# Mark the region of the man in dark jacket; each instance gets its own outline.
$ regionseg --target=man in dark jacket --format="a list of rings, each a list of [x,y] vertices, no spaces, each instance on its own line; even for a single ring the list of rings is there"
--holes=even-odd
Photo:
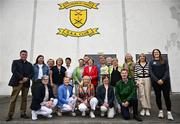
[[[27,97],[29,89],[30,83],[30,79],[32,78],[33,74],[33,69],[32,64],[27,61],[27,56],[28,54],[26,50],[21,50],[20,53],[20,58],[19,60],[15,60],[13,61],[11,70],[13,74],[8,85],[12,87],[12,92],[10,100],[9,110],[8,112],[8,116],[6,120],[7,121],[13,120],[12,119],[12,117],[14,113],[16,101],[18,96],[21,90],[22,97],[21,102],[20,112],[21,110],[21,115],[20,117],[25,119],[29,117],[26,115]]]

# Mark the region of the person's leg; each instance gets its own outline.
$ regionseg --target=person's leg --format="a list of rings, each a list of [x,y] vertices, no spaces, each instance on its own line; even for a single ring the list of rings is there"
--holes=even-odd
[[[37,111],[36,110],[37,115],[41,115],[51,118],[53,116],[49,116],[52,114],[52,109],[48,108],[45,106],[41,106],[41,109]]]
[[[107,117],[110,118],[114,118],[115,112],[114,107],[110,108],[109,108],[107,113]]]
[[[56,98],[57,98],[57,94],[58,86],[55,84],[53,84],[52,91],[53,89],[53,93],[55,97]]]
[[[77,98],[75,97],[76,98],[71,97],[70,99],[69,97],[69,101],[68,105],[69,103],[72,107],[72,111],[73,113],[76,106],[76,104]]]
[[[162,110],[162,106],[161,95],[161,86],[159,86],[156,82],[152,82],[154,91],[155,93],[156,99],[156,103],[159,110]]]
[[[96,97],[94,97],[92,98],[91,99],[89,103],[90,103],[91,110],[95,110],[98,103],[98,101]]]
[[[129,108],[127,107],[125,107],[121,105],[121,113],[123,117],[125,120],[129,120],[130,118]]]
[[[79,104],[78,108],[81,113],[82,111],[82,116],[85,116],[86,114],[87,107],[84,103],[80,103],[82,104]]]
[[[21,117],[25,118],[28,117],[26,115],[27,102],[27,98],[29,89],[28,87],[22,87],[21,94],[21,105],[20,109],[21,113]],[[25,117],[25,116],[26,116],[26,117]]]
[[[101,115],[103,118],[106,112],[107,112],[108,108],[102,105],[103,106],[100,106]]]
[[[58,103],[58,99],[54,99],[53,102],[52,108],[56,107],[57,103]]]
[[[146,108],[149,109],[151,108],[151,101],[150,103],[151,99],[151,83],[150,78],[145,78],[145,83],[144,88],[145,86],[145,93],[146,101],[147,105],[146,103]]]
[[[14,113],[16,102],[18,96],[22,87],[22,84],[17,85],[19,86],[14,86],[12,87],[12,91],[10,101],[8,113],[8,117],[11,117],[11,119]],[[8,119],[7,118],[7,120],[8,120]]]
[[[170,93],[170,84],[167,84],[170,82],[164,82],[167,83],[162,86],[163,95],[164,97],[167,110],[167,111],[171,111],[171,106]]]
[[[68,112],[72,111],[72,107],[70,105],[66,104],[64,104],[61,109],[61,112]]]

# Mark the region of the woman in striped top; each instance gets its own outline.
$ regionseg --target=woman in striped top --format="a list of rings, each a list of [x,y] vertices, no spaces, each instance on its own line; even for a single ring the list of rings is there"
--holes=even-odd
[[[138,94],[139,98],[142,108],[142,109],[140,113],[141,116],[147,115],[145,116],[150,116],[150,114],[149,110],[151,107],[150,101],[151,91],[151,85],[149,72],[149,68],[148,63],[146,57],[144,53],[142,53],[139,55],[139,59],[135,66],[135,72],[134,76],[136,83],[136,84],[138,88]]]

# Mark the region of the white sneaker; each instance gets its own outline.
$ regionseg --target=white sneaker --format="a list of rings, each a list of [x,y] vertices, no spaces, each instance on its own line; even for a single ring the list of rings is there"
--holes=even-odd
[[[169,111],[168,110],[167,115],[168,120],[174,120],[174,119],[171,112]]]
[[[76,113],[74,112],[72,112],[72,116],[75,117],[76,115]]]
[[[60,118],[62,116],[62,112],[59,112],[58,110],[57,114]]]
[[[95,118],[94,112],[91,111],[90,113],[90,117],[93,118]]]
[[[140,113],[141,116],[144,116],[145,114],[145,110],[143,108]]]
[[[50,114],[46,117],[48,118],[52,118],[52,115]]]
[[[86,112],[84,110],[82,113],[83,118],[85,115],[86,117]]]
[[[32,120],[37,120],[38,118],[37,119],[37,114],[33,109],[31,112],[32,116]]]
[[[104,112],[101,112],[101,117],[104,117],[105,116]]]
[[[149,109],[146,109],[146,116],[150,116],[150,112]]]
[[[159,117],[160,118],[164,118],[164,114],[162,110],[159,110],[158,118]]]

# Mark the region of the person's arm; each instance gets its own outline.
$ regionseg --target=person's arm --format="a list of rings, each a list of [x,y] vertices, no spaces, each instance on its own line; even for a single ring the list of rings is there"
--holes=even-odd
[[[34,74],[34,69],[32,65],[33,64],[30,64],[31,68],[30,66],[30,72],[29,77],[28,75],[29,80],[33,78]]]
[[[137,67],[138,69],[137,65],[138,67],[137,63],[135,66],[134,75],[134,80],[137,82],[138,77],[137,72]]]
[[[98,70],[96,66],[94,66],[94,71],[92,76],[91,74],[91,80],[97,79],[98,77]]]
[[[149,73],[152,80],[156,82],[159,80],[154,74],[152,70],[152,60],[149,64]]]
[[[167,61],[165,61],[165,64],[166,70],[162,79],[163,81],[163,82],[167,79],[169,78],[169,66]]]
[[[77,70],[79,69],[75,68],[73,72],[73,81],[75,82],[79,82],[77,75]]]
[[[101,95],[102,97],[102,94],[101,89],[102,91],[101,86],[98,86],[96,94],[96,96],[98,100],[99,105],[103,105],[104,101],[104,99],[102,99]]]
[[[109,86],[110,90],[109,88],[110,94],[109,92],[110,96],[107,96],[111,99],[108,99],[108,103],[110,107],[111,107],[111,106],[114,102],[115,95],[114,92],[113,87]]]
[[[131,92],[130,95],[125,99],[128,101],[135,97],[136,97],[136,89],[135,82],[132,80],[130,80],[127,82],[131,84],[129,84],[131,88]]]
[[[59,101],[63,103],[64,104],[68,104],[68,102],[63,96],[63,91],[62,87],[59,87],[58,90],[58,97]]]
[[[50,70],[50,83],[52,87],[53,85],[53,79],[52,74],[53,76],[53,72],[54,71]]]
[[[120,94],[119,91],[120,93],[119,82],[116,83],[115,92],[116,98],[119,104],[120,103],[122,102],[119,94]]]
[[[18,69],[17,64],[18,64],[16,60],[14,60],[12,64],[11,69],[12,72],[15,76],[16,77],[20,80],[24,79],[23,78],[23,75],[19,72],[18,71],[17,67]]]

